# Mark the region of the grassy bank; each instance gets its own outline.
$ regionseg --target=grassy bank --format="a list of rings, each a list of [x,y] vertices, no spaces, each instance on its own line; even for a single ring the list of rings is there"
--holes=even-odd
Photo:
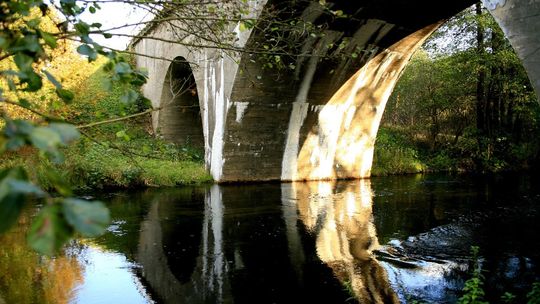
[[[432,143],[426,141],[423,137],[409,129],[385,126],[381,126],[377,135],[372,170],[372,175],[376,176],[398,174],[406,174],[426,172],[460,172],[491,173],[530,170],[538,166],[538,143],[534,141],[520,144],[514,144],[502,139],[488,149],[489,153],[480,150],[477,142],[472,135],[464,135],[456,141],[450,141],[433,147]]]
[[[426,164],[419,156],[417,149],[410,142],[407,138],[398,132],[385,128],[381,128],[378,133],[376,141],[372,169],[372,175],[377,176],[397,174],[408,174],[424,172],[427,168]]]
[[[143,186],[171,186],[206,183],[212,180],[204,168],[203,158],[204,152],[195,150],[188,147],[171,144],[157,138],[151,133],[150,114],[139,117],[82,129],[83,135],[78,141],[64,149],[65,161],[60,164],[54,164],[39,155],[33,149],[27,149],[14,154],[7,154],[2,161],[1,167],[16,165],[24,166],[36,182],[45,188],[50,188],[53,180],[61,180],[80,190],[107,188],[123,188]],[[107,75],[104,71],[94,66],[77,86],[72,88],[76,94],[73,104],[65,105],[57,112],[75,125],[83,125],[98,121],[105,121],[122,117],[148,109],[149,105],[142,100],[130,105],[123,104],[120,100],[120,89],[113,87],[112,91],[105,90],[102,84]]]

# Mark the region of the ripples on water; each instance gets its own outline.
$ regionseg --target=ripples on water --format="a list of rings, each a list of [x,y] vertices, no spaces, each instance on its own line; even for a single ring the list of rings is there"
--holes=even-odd
[[[113,221],[106,234],[98,239],[74,242],[56,259],[41,258],[24,248],[24,238],[32,209],[22,218],[19,227],[0,238],[0,303],[305,303],[391,303],[419,301],[431,303],[452,303],[457,301],[467,275],[470,245],[480,245],[487,293],[495,300],[506,290],[523,296],[540,274],[538,266],[540,192],[537,179],[525,176],[498,177],[490,179],[442,176],[406,176],[354,181],[213,186],[101,194],[112,212]]]

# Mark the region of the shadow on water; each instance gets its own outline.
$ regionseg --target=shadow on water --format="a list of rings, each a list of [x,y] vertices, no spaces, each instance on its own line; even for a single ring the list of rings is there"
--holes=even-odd
[[[537,232],[539,225],[540,190],[536,179],[524,176],[487,179],[475,177],[429,176],[375,178],[371,180],[275,184],[233,185],[150,190],[140,192],[104,194],[103,200],[108,201],[114,221],[106,234],[95,240],[75,243],[66,251],[79,262],[79,279],[75,280],[65,303],[101,303],[104,299],[120,303],[282,303],[296,302],[333,303],[396,303],[416,300],[434,303],[452,303],[457,300],[467,275],[470,245],[480,245],[487,292],[494,299],[506,290],[523,295],[540,274]],[[7,279],[16,280],[20,274],[6,268],[9,274],[0,275],[0,300],[17,298],[5,283]],[[9,250],[9,245],[2,243],[2,250]],[[37,260],[44,267],[51,262]],[[0,257],[0,268],[7,262]]]

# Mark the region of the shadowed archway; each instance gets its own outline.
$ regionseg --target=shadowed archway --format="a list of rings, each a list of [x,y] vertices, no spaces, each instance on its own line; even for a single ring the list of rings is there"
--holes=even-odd
[[[166,140],[200,150],[204,150],[204,140],[197,87],[191,67],[184,57],[176,57],[170,65],[164,79],[161,97],[161,108],[158,115],[158,128],[157,133]]]

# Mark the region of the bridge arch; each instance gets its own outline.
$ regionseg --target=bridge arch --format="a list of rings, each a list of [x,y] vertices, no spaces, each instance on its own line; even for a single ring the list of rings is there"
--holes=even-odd
[[[167,31],[165,25],[156,26],[147,36],[156,36],[154,40],[146,38],[133,43],[135,53],[169,58],[173,49],[176,54],[190,54],[188,60],[198,64],[194,79],[199,83],[206,165],[215,180],[221,182],[278,180],[287,181],[350,178],[361,178],[370,176],[375,139],[386,103],[401,72],[415,51],[441,23],[476,2],[472,0],[461,0],[442,2],[436,5],[427,0],[350,2],[334,0],[332,7],[354,17],[346,19],[332,18],[321,37],[306,37],[299,47],[303,52],[315,55],[298,57],[292,70],[278,72],[276,77],[255,60],[248,48],[268,39],[263,31],[230,29],[238,38],[238,46],[249,51],[228,55],[217,46],[202,47],[196,50],[170,42],[179,38]],[[522,60],[537,94],[540,90],[540,36],[535,32],[540,24],[540,1],[518,0],[485,0],[492,13]],[[275,18],[270,9],[278,4],[287,5],[297,4],[295,16],[311,23],[327,21],[318,1],[305,1],[251,0],[257,18]],[[159,97],[155,87],[163,86],[162,64],[138,55],[137,64],[150,70],[150,78],[143,93],[153,101],[154,107],[159,106]],[[326,54],[337,53],[342,60],[316,60]],[[337,47],[345,39],[350,43],[343,49]]]
[[[198,92],[197,86],[194,75],[189,63],[184,57],[178,56],[172,60],[164,77],[163,82],[161,96],[159,104],[157,133],[166,140],[179,144],[185,145],[200,150],[204,150],[204,139]]]

